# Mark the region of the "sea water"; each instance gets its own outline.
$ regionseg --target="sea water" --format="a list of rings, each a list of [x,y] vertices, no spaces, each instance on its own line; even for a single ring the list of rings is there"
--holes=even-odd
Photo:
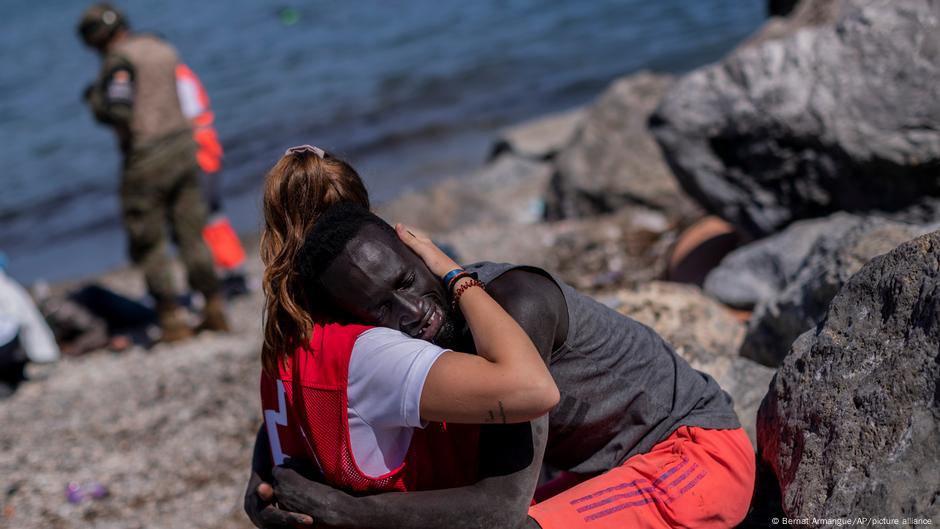
[[[719,58],[759,26],[765,16],[763,0],[596,0],[562,1],[514,0],[444,1],[439,0],[335,2],[307,0],[131,0],[114,2],[126,13],[133,29],[164,35],[202,79],[211,98],[226,155],[223,188],[230,216],[239,231],[258,231],[259,189],[264,173],[288,146],[310,142],[345,156],[361,171],[376,202],[482,164],[494,132],[507,124],[589,102],[614,78],[643,68],[677,73]],[[99,59],[77,39],[76,22],[87,3],[69,0],[1,0],[0,17],[0,249],[9,255],[11,274],[23,281],[85,276],[125,262],[125,241],[120,225],[116,192],[119,176],[119,157],[111,131],[94,123],[80,96],[97,71]]]

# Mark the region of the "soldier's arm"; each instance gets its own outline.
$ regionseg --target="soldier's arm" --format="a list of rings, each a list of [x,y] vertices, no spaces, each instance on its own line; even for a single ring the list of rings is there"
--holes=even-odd
[[[429,529],[444,526],[469,529],[539,527],[526,515],[540,471],[548,434],[548,422],[546,416],[532,422],[513,425],[488,425],[481,428],[480,469],[483,479],[473,485],[443,490],[380,494],[357,497],[307,479],[293,469],[277,467],[273,470],[276,496],[280,506],[290,510],[310,514],[317,523],[330,527]],[[547,362],[557,339],[567,327],[567,315],[563,295],[552,281],[536,273],[519,270],[507,273],[489,286],[488,291],[524,329]]]
[[[135,89],[135,73],[132,65],[123,58],[109,58],[101,76],[86,92],[86,99],[95,117],[99,122],[116,127],[119,131],[128,129],[132,114]]]

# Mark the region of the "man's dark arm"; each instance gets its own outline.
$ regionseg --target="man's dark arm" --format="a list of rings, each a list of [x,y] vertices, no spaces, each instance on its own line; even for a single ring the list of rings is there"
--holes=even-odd
[[[271,459],[268,450],[268,436],[263,423],[256,437],[252,460],[252,469],[245,495],[244,506],[247,515],[255,526],[264,529],[272,529],[284,527],[294,527],[294,524],[311,525],[314,521],[308,516],[279,509],[273,505],[273,491],[267,483],[271,481]],[[259,492],[258,487],[264,485]]]
[[[550,364],[551,352],[566,340],[568,329],[567,303],[562,292],[556,283],[548,277],[533,269],[519,268],[503,274],[487,286],[487,291],[513,318],[524,329],[538,349],[546,363]]]
[[[342,528],[381,529],[385,528],[428,529],[441,527],[466,528],[505,528],[538,527],[526,514],[537,482],[548,434],[547,416],[531,422],[514,425],[488,425],[481,428],[480,467],[483,479],[473,485],[443,490],[380,494],[356,497],[307,479],[294,470],[278,467],[273,470],[276,496],[281,507],[312,515],[318,524]],[[505,274],[488,286],[488,291],[526,331],[547,362],[562,327],[567,328],[566,308],[563,296],[554,282],[536,273],[519,270]]]
[[[417,529],[437,529],[441,527],[472,529],[518,529],[539,527],[525,515],[536,485],[547,436],[547,416],[528,423],[486,426],[481,429],[481,445],[492,452],[486,466],[491,471],[498,469],[508,473],[489,476],[472,485],[448,489],[402,493],[394,492],[357,497],[305,478],[293,469],[276,466],[273,471],[276,498],[283,508],[310,514],[318,525],[337,528],[379,529],[388,528]]]

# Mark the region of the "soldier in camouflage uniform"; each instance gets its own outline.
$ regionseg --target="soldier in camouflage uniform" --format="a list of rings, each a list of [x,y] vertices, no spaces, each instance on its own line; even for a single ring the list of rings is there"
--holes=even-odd
[[[128,234],[130,259],[143,270],[149,292],[156,301],[164,342],[184,339],[192,334],[177,304],[167,247],[166,224],[167,219],[186,269],[190,287],[206,296],[206,305],[201,329],[228,331],[223,301],[210,254],[201,236],[207,215],[200,187],[194,142],[189,122],[183,115],[177,93],[175,70],[179,61],[175,50],[166,42],[152,35],[131,33],[122,14],[107,3],[90,6],[82,16],[78,29],[82,40],[102,56],[102,68],[96,81],[85,90],[85,98],[99,122],[109,125],[115,130],[124,159],[120,195],[124,224]]]

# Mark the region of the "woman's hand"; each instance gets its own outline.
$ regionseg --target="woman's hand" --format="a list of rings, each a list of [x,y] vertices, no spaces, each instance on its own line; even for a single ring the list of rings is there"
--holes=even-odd
[[[395,227],[397,233],[400,239],[425,262],[428,267],[438,278],[442,278],[447,273],[457,268],[462,268],[453,259],[448,256],[433,243],[425,234],[412,228],[399,223]]]

